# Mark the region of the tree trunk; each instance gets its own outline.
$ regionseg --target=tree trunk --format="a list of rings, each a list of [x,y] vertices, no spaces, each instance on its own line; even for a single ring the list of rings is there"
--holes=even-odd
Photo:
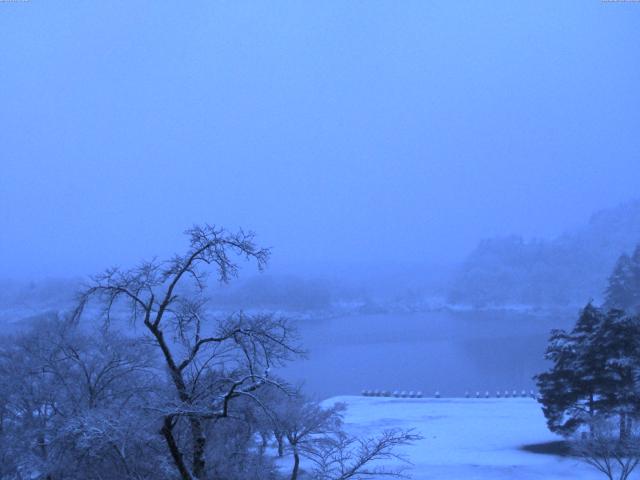
[[[276,431],[275,436],[277,441],[278,447],[278,455],[279,457],[283,457],[284,453],[284,437],[282,433]]]
[[[624,413],[620,413],[619,420],[619,439],[621,442],[626,440],[627,436],[626,425],[626,416]]]
[[[38,436],[38,446],[40,451],[41,457],[45,462],[46,463],[48,455],[44,433],[39,433]]]
[[[163,426],[160,432],[164,437],[174,462],[181,476],[182,480],[194,480],[186,465],[182,454],[176,442],[172,431],[171,420],[169,417],[165,417]]]
[[[265,432],[260,432],[261,441],[260,448],[260,455],[263,456],[267,448],[268,444],[269,437],[268,436]]]
[[[177,365],[161,330],[149,323],[144,323],[154,336],[163,353],[171,377],[181,401],[189,405],[192,401],[192,397],[188,394],[186,384],[181,370]],[[201,419],[191,415],[188,420],[191,432],[192,444],[192,466],[193,476],[197,479],[204,479],[206,467],[204,451],[205,452],[206,439]],[[178,454],[183,466],[176,464],[181,472],[185,466],[183,456],[172,434],[173,446]],[[172,456],[175,462],[176,458],[172,450]],[[190,473],[188,479],[193,478]]]
[[[300,459],[298,451],[296,446],[294,446],[293,449],[294,463],[292,471],[290,480],[297,480],[299,469]]]
[[[205,449],[206,439],[204,434],[201,419],[192,416],[189,421],[191,429],[193,448],[192,458],[193,472],[194,477],[199,480],[205,478]]]
[[[631,436],[633,427],[633,419],[630,415],[628,416],[627,417],[626,426],[626,430],[627,438],[629,438]]]

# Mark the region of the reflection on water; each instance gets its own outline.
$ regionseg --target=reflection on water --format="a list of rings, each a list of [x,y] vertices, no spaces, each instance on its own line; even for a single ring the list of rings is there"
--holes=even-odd
[[[498,311],[442,312],[407,314],[354,315],[319,321],[305,321],[299,325],[303,341],[309,353],[309,359],[286,368],[285,375],[292,380],[304,379],[307,390],[322,397],[340,394],[358,393],[364,389],[399,390],[420,390],[429,395],[437,390],[445,396],[462,396],[465,392],[488,391],[493,395],[497,391],[530,389],[535,388],[531,377],[546,367],[543,357],[549,332],[552,328],[569,328],[577,314],[574,310],[540,314]]]

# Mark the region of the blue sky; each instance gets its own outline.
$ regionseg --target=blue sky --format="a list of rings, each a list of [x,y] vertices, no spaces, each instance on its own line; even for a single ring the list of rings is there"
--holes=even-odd
[[[0,4],[0,276],[76,275],[182,249],[181,232],[193,223],[207,222],[256,230],[264,244],[274,246],[273,269],[306,271],[340,265],[384,265],[458,261],[483,237],[513,233],[547,238],[584,222],[592,211],[637,197],[640,168],[640,4],[591,1],[482,2],[370,1],[275,2],[147,1],[72,2],[33,0]]]

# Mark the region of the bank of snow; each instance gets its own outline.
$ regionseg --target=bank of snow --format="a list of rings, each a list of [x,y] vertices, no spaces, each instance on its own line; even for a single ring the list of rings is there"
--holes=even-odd
[[[601,474],[573,458],[563,458],[551,455],[531,453],[520,449],[525,445],[554,441],[560,439],[548,431],[539,405],[535,400],[527,398],[495,399],[407,399],[344,396],[328,399],[325,404],[342,402],[348,405],[345,417],[347,430],[358,435],[371,435],[388,428],[413,428],[424,436],[423,440],[402,450],[414,464],[411,474],[415,480],[432,479],[496,480],[509,479],[527,480],[532,479],[541,480],[568,479],[595,480],[603,478]]]

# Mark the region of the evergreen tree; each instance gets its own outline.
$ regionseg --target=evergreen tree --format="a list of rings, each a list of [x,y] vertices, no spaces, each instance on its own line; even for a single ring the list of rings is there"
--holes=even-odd
[[[565,435],[569,435],[581,427],[592,423],[594,417],[618,417],[620,421],[620,436],[624,437],[630,429],[632,419],[640,417],[640,402],[637,397],[640,390],[640,316],[627,315],[621,310],[611,310],[607,313],[589,304],[583,309],[573,330],[568,333],[563,330],[556,330],[552,332],[546,356],[553,364],[550,370],[536,377],[544,413],[551,431]]]
[[[573,330],[569,332],[562,330],[552,330],[545,358],[554,364],[550,370],[535,377],[540,393],[540,399],[549,429],[554,432],[562,434],[570,434],[582,425],[589,423],[591,417],[597,413],[596,385],[602,377],[604,372],[598,360],[597,352],[592,341],[604,319],[602,313],[589,303],[583,310]]]
[[[625,254],[620,256],[609,279],[608,285],[605,291],[605,307],[609,309],[619,309],[627,311],[637,311],[640,306],[640,245],[637,246],[632,256]]]
[[[601,410],[619,417],[620,423],[620,435],[622,439],[630,432],[632,419],[640,417],[640,384],[638,376],[640,372],[640,316],[626,315],[620,310],[610,310],[597,334],[596,340],[598,345],[599,361],[604,370],[599,382],[599,402]]]

